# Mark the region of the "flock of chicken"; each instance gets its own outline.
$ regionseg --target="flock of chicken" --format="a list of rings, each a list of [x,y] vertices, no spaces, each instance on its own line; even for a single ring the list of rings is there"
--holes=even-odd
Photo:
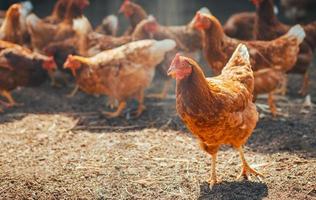
[[[108,95],[108,104],[113,107],[117,107],[116,111],[103,113],[110,118],[120,116],[127,104],[127,100],[134,98],[138,101],[137,117],[144,111],[144,90],[150,86],[157,69],[164,77],[165,84],[161,93],[151,95],[152,97],[165,98],[171,82],[170,76],[176,79],[176,99],[177,111],[189,129],[199,138],[202,148],[213,157],[211,183],[217,183],[215,168],[217,150],[221,144],[229,144],[239,150],[243,166],[242,175],[247,177],[249,173],[258,176],[263,176],[248,166],[243,154],[242,146],[251,134],[258,120],[258,115],[254,102],[257,95],[267,93],[269,106],[272,114],[276,116],[276,108],[273,98],[274,93],[286,94],[287,80],[287,73],[298,73],[304,75],[304,81],[300,92],[305,95],[308,91],[308,69],[311,65],[316,44],[316,22],[305,25],[298,25],[291,27],[280,22],[275,15],[273,0],[252,0],[256,7],[256,12],[234,14],[223,27],[218,19],[206,8],[200,9],[188,24],[181,26],[165,26],[160,24],[139,5],[128,0],[124,1],[120,10],[130,22],[130,26],[122,36],[117,36],[118,28],[118,18],[113,15],[109,16],[94,30],[89,21],[83,14],[83,10],[89,5],[89,0],[58,0],[51,15],[42,19],[30,13],[31,8],[30,3],[14,4],[6,12],[0,31],[0,94],[7,98],[8,102],[1,101],[2,105],[9,107],[16,104],[9,91],[21,86],[37,86],[50,77],[55,85],[56,71],[67,73],[71,72],[77,83],[72,95],[79,89],[89,94]],[[215,77],[207,79],[196,61],[187,57],[196,58],[201,50]]]

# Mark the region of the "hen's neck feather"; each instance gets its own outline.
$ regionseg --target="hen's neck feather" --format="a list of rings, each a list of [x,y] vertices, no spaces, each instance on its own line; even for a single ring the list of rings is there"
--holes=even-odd
[[[144,9],[138,5],[134,5],[133,9],[133,13],[130,18],[130,22],[133,28],[135,28],[140,21],[148,17],[148,16]]]
[[[192,73],[187,77],[181,80],[178,80],[176,90],[177,90],[177,94],[181,94],[185,96],[196,96],[203,95],[201,96],[211,95],[212,97],[212,93],[210,89],[208,80],[206,80],[206,78],[201,68],[197,66],[193,66],[192,69]]]
[[[261,4],[257,7],[258,23],[270,24],[271,25],[278,24],[279,22],[277,18],[274,13],[274,7],[273,0],[263,0]]]
[[[204,53],[209,62],[210,63],[218,61],[221,61],[225,59],[225,57],[223,53],[223,49],[222,47],[225,41],[226,36],[222,27],[219,21],[214,16],[210,16],[209,20],[211,21],[211,24],[209,28],[205,29],[202,35],[203,35],[203,45]]]
[[[9,36],[15,33],[17,32],[13,30],[19,30],[19,25],[20,25],[19,21],[19,17],[10,16],[9,13],[8,13],[0,29],[0,31],[4,32],[5,37],[6,36]]]

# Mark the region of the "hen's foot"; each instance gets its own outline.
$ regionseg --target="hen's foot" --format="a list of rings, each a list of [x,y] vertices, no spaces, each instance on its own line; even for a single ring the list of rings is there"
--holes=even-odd
[[[309,85],[309,76],[307,71],[304,75],[303,84],[300,90],[299,89],[299,94],[303,96],[304,96],[308,93]]]
[[[117,100],[116,100],[113,98],[109,97],[106,103],[106,106],[110,108],[111,109],[117,108],[118,107],[118,103]]]
[[[264,177],[263,175],[250,167],[245,158],[244,154],[243,149],[242,147],[238,147],[237,149],[239,152],[242,163],[243,168],[242,169],[241,174],[237,177],[238,179],[242,177],[243,177],[248,180],[250,180],[250,176],[249,175],[251,174],[259,178],[259,180]]]
[[[149,94],[145,97],[150,98],[160,99],[161,100],[166,98],[167,94],[168,93],[159,93],[155,94]]]
[[[303,103],[303,107],[306,108],[312,108],[314,106],[311,100],[311,96],[308,94],[305,98],[304,102]]]
[[[217,182],[218,184],[219,182],[216,177],[211,177],[208,181],[210,189],[212,189],[215,184],[216,186]]]
[[[114,112],[101,112],[108,118],[115,118],[120,116],[123,110],[126,106],[126,102],[120,102],[120,103],[117,110]]]
[[[120,116],[121,113],[115,112],[102,112],[102,114],[106,116],[106,117],[112,119],[110,118],[115,118]]]
[[[248,165],[244,165],[240,174],[237,178],[237,179],[241,179],[242,177],[246,179],[247,180],[251,180],[250,174],[251,176],[251,174],[255,176],[261,181],[264,176],[260,173],[257,171],[253,169]]]
[[[18,106],[22,106],[25,104],[21,103],[17,103],[12,96],[10,92],[6,91],[1,91],[1,95],[7,99],[8,101],[9,102],[0,101],[0,103],[6,107],[6,108],[10,108]]]
[[[143,105],[139,105],[141,106],[138,106],[138,108],[135,114],[136,117],[139,117],[143,112],[146,108],[147,107]]]
[[[79,87],[77,84],[72,91],[68,94],[65,96],[68,98],[73,98],[75,96],[79,89]]]
[[[54,78],[51,82],[51,86],[53,87],[60,88],[62,87],[62,84],[58,83]]]

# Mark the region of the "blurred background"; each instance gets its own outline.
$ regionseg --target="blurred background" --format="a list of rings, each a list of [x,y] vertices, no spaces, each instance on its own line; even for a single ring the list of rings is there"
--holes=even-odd
[[[192,0],[134,0],[134,2],[141,4],[148,12],[154,15],[158,19],[160,23],[168,25],[178,25],[183,24],[191,20],[197,10],[204,6],[208,7],[214,15],[218,17],[223,23],[232,14],[243,11],[254,11],[255,7],[250,0]],[[299,22],[302,23],[316,20],[316,0],[274,0],[279,10],[279,17],[281,21],[292,24]],[[102,18],[110,14],[117,14],[118,10],[123,1],[124,0],[90,0],[90,6],[85,11],[85,13],[94,26],[101,23]],[[55,4],[56,0],[31,0],[34,6],[34,12],[40,16],[46,16],[50,14],[54,4]],[[8,8],[11,3],[19,2],[19,0],[0,0],[0,9],[4,10]],[[127,21],[120,15],[120,21],[123,27],[127,26]]]

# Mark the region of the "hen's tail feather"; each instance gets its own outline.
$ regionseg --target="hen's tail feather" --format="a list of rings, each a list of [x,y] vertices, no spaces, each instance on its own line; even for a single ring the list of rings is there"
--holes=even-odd
[[[253,71],[252,71],[250,62],[250,58],[247,47],[243,44],[239,44],[228,62],[222,71],[222,75],[220,75],[226,79],[233,80],[240,82],[248,89],[248,91],[252,92],[254,87],[254,82]]]
[[[152,48],[150,49],[152,53],[161,52],[165,53],[175,48],[176,46],[176,42],[174,40],[168,39],[163,39],[165,40],[156,41]]]
[[[236,49],[232,55],[225,68],[230,66],[233,65],[233,66],[238,65],[242,65],[244,64],[250,67],[250,58],[249,53],[247,47],[243,44],[239,44]]]
[[[304,39],[306,35],[304,30],[301,25],[296,25],[294,26],[288,31],[286,35],[289,37],[293,37],[297,38],[299,43],[303,43],[302,42]]]
[[[92,27],[91,24],[88,19],[84,16],[81,17],[73,20],[73,28],[76,32],[80,34],[85,35],[92,31]]]
[[[26,21],[27,25],[31,27],[35,27],[40,20],[41,19],[34,14],[31,14],[27,16]]]

